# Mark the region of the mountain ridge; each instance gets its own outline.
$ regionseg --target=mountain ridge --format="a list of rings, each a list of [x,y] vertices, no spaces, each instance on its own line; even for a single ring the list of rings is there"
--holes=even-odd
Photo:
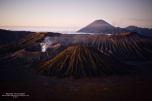
[[[101,34],[118,34],[124,32],[135,32],[145,36],[152,36],[152,28],[143,28],[135,26],[129,26],[124,28],[118,27],[116,27],[101,19],[102,20],[97,20],[93,21],[93,22],[77,31],[78,32],[88,33]]]

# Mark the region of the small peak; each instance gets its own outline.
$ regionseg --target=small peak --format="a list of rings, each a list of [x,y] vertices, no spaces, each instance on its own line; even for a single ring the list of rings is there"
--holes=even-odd
[[[132,25],[127,27],[125,28],[139,28],[136,26]]]
[[[101,19],[93,21],[90,25],[93,26],[97,27],[97,26],[101,28],[104,27],[115,27],[113,26],[109,23]]]
[[[107,23],[107,22],[101,19],[97,20],[95,20],[94,23]]]

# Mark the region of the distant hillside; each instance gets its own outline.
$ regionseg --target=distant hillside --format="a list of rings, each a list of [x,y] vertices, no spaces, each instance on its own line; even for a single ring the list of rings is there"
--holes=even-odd
[[[152,28],[144,28],[133,26],[129,26],[125,28],[128,30],[134,32],[136,32],[142,35],[147,36],[152,36]]]

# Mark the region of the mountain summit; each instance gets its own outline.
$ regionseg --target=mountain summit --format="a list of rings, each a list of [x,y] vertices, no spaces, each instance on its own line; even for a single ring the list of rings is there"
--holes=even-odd
[[[91,26],[94,27],[92,26],[97,27],[114,27],[112,25],[103,20],[96,20],[89,25]]]
[[[104,33],[102,34],[106,33],[110,33],[114,31],[115,29],[115,27],[103,20],[95,20],[95,21],[83,28],[78,31],[79,32],[92,33]]]

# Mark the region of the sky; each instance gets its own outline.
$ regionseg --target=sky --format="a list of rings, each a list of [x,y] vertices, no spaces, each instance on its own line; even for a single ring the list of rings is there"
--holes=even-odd
[[[76,30],[85,26],[95,20],[102,19],[117,27],[125,27],[131,25],[135,25],[141,27],[145,27],[152,28],[152,0],[0,0],[0,26],[20,26],[31,27],[35,26],[44,27],[53,27],[68,28],[72,28]]]

